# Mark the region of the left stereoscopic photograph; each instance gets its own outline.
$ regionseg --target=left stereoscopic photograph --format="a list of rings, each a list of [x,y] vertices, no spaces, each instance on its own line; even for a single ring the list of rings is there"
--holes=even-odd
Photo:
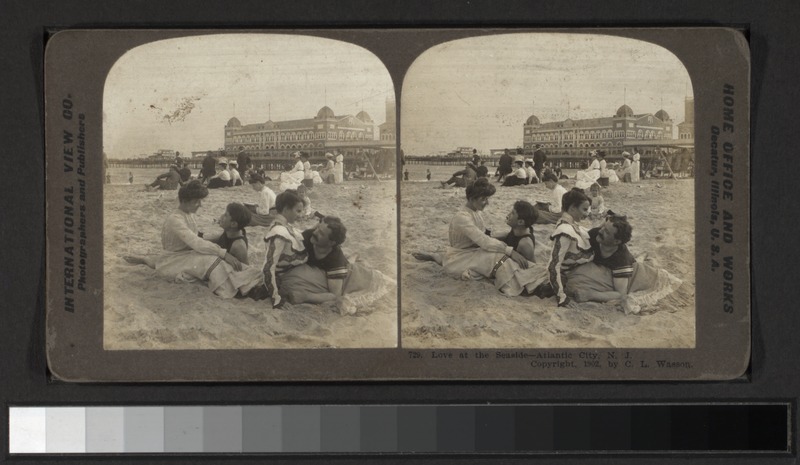
[[[91,241],[91,254],[102,253],[102,341],[104,350],[175,350],[297,348],[376,348],[397,346],[395,111],[393,82],[381,61],[365,49],[345,42],[301,35],[261,34],[208,34],[153,41],[126,51],[111,67],[102,86],[102,123],[93,120],[90,131],[102,133],[102,154],[85,154],[85,164],[102,165],[102,174],[75,184],[77,200],[84,182],[93,191],[102,191],[102,208],[90,208],[87,214],[102,223],[102,243]],[[82,143],[85,116],[75,110],[75,142]]]

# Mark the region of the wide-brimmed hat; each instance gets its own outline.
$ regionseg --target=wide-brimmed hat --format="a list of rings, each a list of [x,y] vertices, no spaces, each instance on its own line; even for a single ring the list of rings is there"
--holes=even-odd
[[[333,158],[333,154],[329,152],[325,154],[325,157],[328,158]]]
[[[515,163],[519,162],[524,164],[525,160],[523,156],[516,156],[513,161]]]
[[[296,152],[292,153],[292,158],[299,158],[300,156],[300,152]]]
[[[238,167],[238,161],[232,159],[232,160],[229,161],[229,165],[237,165]]]
[[[529,163],[534,163],[534,160],[532,158],[528,158],[524,160],[526,161],[524,162]]]
[[[589,156],[592,157],[596,157],[597,155],[597,151],[593,150],[589,152]]]
[[[631,156],[631,154],[629,152],[625,151],[623,151],[622,154],[623,157],[627,157],[626,158]]]
[[[223,157],[218,159],[218,164],[223,164],[227,165],[228,164],[228,160],[227,159]]]

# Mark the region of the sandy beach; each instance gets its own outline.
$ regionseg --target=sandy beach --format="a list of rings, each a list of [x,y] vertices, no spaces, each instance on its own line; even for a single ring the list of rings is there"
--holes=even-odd
[[[463,281],[447,276],[438,264],[414,260],[411,252],[440,252],[447,246],[448,226],[453,213],[465,203],[464,188],[438,189],[439,183],[459,167],[429,167],[414,165],[410,167],[410,181],[401,184],[401,334],[403,348],[691,348],[695,346],[695,299],[694,194],[693,179],[648,179],[636,184],[615,183],[601,193],[607,207],[620,214],[626,214],[633,227],[633,240],[627,245],[635,257],[647,254],[646,262],[664,269],[684,281],[678,289],[654,305],[642,308],[639,314],[625,315],[617,302],[575,304],[570,308],[558,308],[554,299],[540,299],[536,297],[506,297],[500,294],[489,281]],[[483,214],[493,233],[505,233],[510,229],[505,223],[505,217],[516,200],[547,201],[551,192],[542,184],[528,186],[499,187]],[[552,246],[548,237],[554,225],[535,225],[537,266],[545,266]],[[423,181],[426,167],[434,173],[432,182]],[[561,180],[568,190],[574,184],[574,180]],[[583,225],[590,227],[592,222],[586,220]]]
[[[127,169],[111,169],[112,183],[104,186],[104,263],[105,271],[104,348],[110,350],[314,348],[356,348],[395,347],[397,343],[397,294],[395,285],[382,297],[367,308],[361,307],[355,316],[340,316],[331,305],[288,304],[282,309],[272,309],[269,301],[255,301],[248,299],[223,299],[216,296],[202,283],[177,284],[165,281],[156,276],[155,271],[143,265],[129,265],[122,259],[124,255],[157,254],[161,252],[160,230],[166,216],[178,206],[177,191],[146,192],[143,186],[163,170]],[[318,185],[310,192],[311,210],[340,217],[348,229],[344,250],[347,256],[357,252],[359,261],[397,280],[396,247],[396,181],[348,181],[339,185]],[[229,202],[256,203],[258,194],[248,186],[210,190],[197,215],[200,231],[217,234],[221,229],[214,223]],[[266,229],[261,227],[248,227],[247,232],[250,245],[249,256],[251,266],[263,266],[265,252],[263,239]],[[309,219],[297,223],[301,229],[313,227],[317,220]],[[127,183],[128,171],[133,171],[135,184]],[[266,185],[277,192],[277,182],[271,181]]]

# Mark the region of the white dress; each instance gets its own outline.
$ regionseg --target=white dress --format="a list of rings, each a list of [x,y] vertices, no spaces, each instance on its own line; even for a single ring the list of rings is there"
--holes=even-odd
[[[528,288],[535,282],[540,282],[541,269],[535,269],[532,262],[529,268],[523,269],[509,257],[514,249],[501,241],[485,234],[485,223],[481,212],[464,207],[451,220],[449,230],[449,246],[443,254],[442,263],[445,272],[453,277],[466,280],[476,280],[486,278],[493,280],[496,289],[506,296],[518,296],[526,289],[532,292],[535,286]]]
[[[170,215],[166,220],[162,228],[162,246],[166,252],[156,258],[155,267],[157,275],[166,280],[181,283],[200,281],[207,282],[209,288],[216,294],[225,298],[232,298],[238,291],[230,279],[234,269],[224,261],[226,250],[211,242],[197,236],[198,231],[194,215],[179,210]]]

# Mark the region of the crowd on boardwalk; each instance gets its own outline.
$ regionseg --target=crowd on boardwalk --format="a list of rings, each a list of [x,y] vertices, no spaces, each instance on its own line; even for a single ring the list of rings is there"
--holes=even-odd
[[[354,314],[359,308],[390,292],[392,279],[380,272],[366,267],[353,256],[347,257],[341,247],[347,237],[347,228],[334,211],[323,214],[312,209],[308,191],[320,184],[341,184],[345,179],[344,156],[327,152],[324,165],[312,166],[307,153],[297,152],[292,155],[293,160],[279,175],[277,193],[265,184],[270,180],[265,171],[256,169],[248,157],[241,154],[237,160],[208,156],[196,177],[179,158],[169,170],[144,187],[148,190],[178,190],[178,208],[165,219],[161,232],[162,253],[157,255],[130,255],[123,257],[128,263],[152,267],[159,277],[177,283],[203,281],[213,293],[222,298],[254,299],[274,308],[281,308],[288,302],[292,304],[330,302],[343,314]],[[210,190],[234,188],[248,183],[255,193],[253,203],[229,203],[216,221],[221,230],[216,234],[202,234],[194,217]],[[264,228],[265,254],[261,263],[249,263],[247,227]],[[297,220],[315,219],[316,226],[302,230],[297,227]]]
[[[469,280],[490,279],[501,294],[508,296],[526,296],[552,300],[559,306],[573,306],[581,302],[601,302],[618,301],[625,313],[638,313],[643,305],[652,305],[675,290],[682,282],[667,272],[636,259],[627,247],[634,230],[626,215],[618,213],[624,206],[606,204],[602,193],[618,182],[640,183],[640,153],[623,153],[624,162],[618,170],[611,169],[600,151],[592,151],[572,180],[552,166],[540,146],[531,158],[514,157],[507,151],[501,157],[493,176],[476,153],[467,165],[437,187],[464,187],[466,203],[450,220],[447,246],[439,252],[419,251],[413,254],[416,259],[439,263],[447,274],[455,278]],[[533,190],[519,189],[518,199],[504,208],[509,231],[498,234],[488,230],[482,213],[497,190],[543,183],[549,191],[549,199],[531,199]],[[534,227],[548,230],[549,244],[535,244]],[[546,263],[537,263],[534,251],[540,246],[548,250]],[[591,228],[584,227],[585,221],[593,223]]]

